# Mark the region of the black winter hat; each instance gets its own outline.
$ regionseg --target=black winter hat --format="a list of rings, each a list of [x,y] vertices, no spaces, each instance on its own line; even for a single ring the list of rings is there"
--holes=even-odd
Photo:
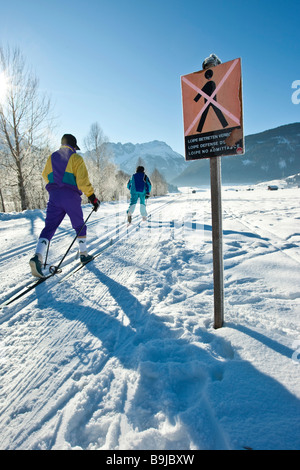
[[[80,149],[77,145],[77,141],[75,137],[73,135],[69,134],[65,134],[62,136],[61,143],[63,145],[69,145],[75,149],[77,150],[81,150]]]

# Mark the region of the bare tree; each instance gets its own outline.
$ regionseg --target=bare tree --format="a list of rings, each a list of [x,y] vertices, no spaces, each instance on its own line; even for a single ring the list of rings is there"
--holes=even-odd
[[[1,188],[0,189],[0,194],[1,210],[3,212],[5,212],[5,206],[4,199]]]
[[[110,159],[109,156],[107,147],[108,141],[107,137],[104,135],[103,131],[97,121],[91,125],[89,133],[84,140],[84,146],[88,152],[88,156],[89,160],[93,162],[99,172],[104,169]]]
[[[128,193],[127,184],[130,178],[129,174],[120,169],[118,169],[116,175],[116,190],[114,195],[114,199],[117,200],[126,200],[128,197]]]
[[[30,185],[31,179],[37,166],[35,158],[40,158],[41,149],[45,146],[50,127],[53,120],[50,115],[50,99],[45,95],[40,94],[38,88],[38,79],[26,65],[24,57],[18,48],[0,48],[0,71],[2,87],[0,106],[0,164],[9,176],[9,184],[16,187],[21,210],[26,210],[29,206],[28,193],[27,189]]]
[[[98,196],[102,200],[108,200],[112,199],[116,190],[116,173],[117,169],[112,160],[113,158],[112,152],[109,150],[108,139],[104,134],[102,129],[99,124],[96,122],[91,125],[88,136],[84,140],[84,144],[87,151],[87,157],[86,161],[91,179],[91,181]]]
[[[151,182],[152,186],[152,195],[155,196],[160,196],[164,195],[168,193],[168,185],[165,179],[161,173],[155,168],[153,172],[150,177]]]

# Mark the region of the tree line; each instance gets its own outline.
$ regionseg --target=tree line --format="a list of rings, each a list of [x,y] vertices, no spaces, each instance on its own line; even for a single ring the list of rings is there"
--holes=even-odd
[[[12,49],[0,47],[0,212],[20,211],[46,207],[48,196],[41,173],[48,157],[57,148],[51,148],[50,137],[53,133],[54,124],[53,111],[50,98],[39,91],[39,81],[28,66],[19,48]],[[127,183],[131,175],[121,170],[114,164],[113,155],[110,150],[108,138],[104,134],[98,122],[91,124],[89,132],[84,141],[85,153],[84,158],[95,193],[100,200],[105,201],[124,199],[128,197]],[[152,196],[165,195],[168,191],[168,184],[156,168],[149,176],[152,184]],[[147,169],[146,163],[142,162],[143,166]],[[87,202],[83,196],[83,203]],[[137,165],[142,164],[138,160]]]

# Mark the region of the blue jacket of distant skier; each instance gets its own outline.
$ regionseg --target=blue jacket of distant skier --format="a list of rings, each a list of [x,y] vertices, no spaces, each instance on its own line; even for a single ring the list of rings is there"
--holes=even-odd
[[[127,187],[130,190],[131,194],[140,193],[146,194],[150,194],[151,190],[151,183],[148,177],[145,173],[141,172],[137,172],[132,176],[128,182]]]

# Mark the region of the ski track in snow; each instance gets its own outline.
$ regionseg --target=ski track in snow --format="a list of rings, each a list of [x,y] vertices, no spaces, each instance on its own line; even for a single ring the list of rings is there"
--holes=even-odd
[[[1,376],[0,401],[0,449],[137,449],[300,449],[299,406],[299,362],[292,359],[300,339],[299,324],[299,280],[300,240],[299,189],[271,193],[263,190],[223,192],[225,323],[223,329],[213,330],[213,295],[210,196],[208,191],[191,192],[150,200],[149,210],[157,208],[149,223],[143,223],[106,250],[90,264],[61,283],[44,283],[26,300],[17,302],[0,311],[0,354]],[[0,222],[0,235],[5,251],[0,261],[2,298],[25,278],[30,280],[28,262],[43,224],[43,211],[27,211],[26,217],[5,215]],[[123,223],[127,205],[104,204],[91,222],[88,231],[90,246],[96,247],[98,239],[105,235],[118,212],[118,222]],[[73,236],[67,220],[51,245],[51,259],[60,259]],[[15,248],[10,248],[13,233]]]

